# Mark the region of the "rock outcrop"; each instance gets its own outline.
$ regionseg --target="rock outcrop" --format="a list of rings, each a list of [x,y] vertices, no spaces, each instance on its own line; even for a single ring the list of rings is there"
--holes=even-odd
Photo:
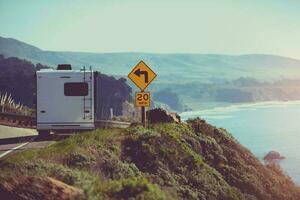
[[[275,151],[271,151],[265,155],[264,160],[266,162],[270,162],[278,160],[282,160],[286,158],[279,153],[280,152]]]
[[[147,118],[149,122],[153,124],[158,123],[180,123],[181,121],[180,116],[176,113],[170,112],[170,113],[160,108],[158,108],[151,110],[147,111]]]

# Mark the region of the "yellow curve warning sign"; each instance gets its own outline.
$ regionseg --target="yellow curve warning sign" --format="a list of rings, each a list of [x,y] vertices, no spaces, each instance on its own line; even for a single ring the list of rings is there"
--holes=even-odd
[[[131,79],[136,85],[138,87],[143,91],[155,78],[157,76],[155,73],[145,62],[141,61],[133,68],[133,69],[128,75],[129,79]]]

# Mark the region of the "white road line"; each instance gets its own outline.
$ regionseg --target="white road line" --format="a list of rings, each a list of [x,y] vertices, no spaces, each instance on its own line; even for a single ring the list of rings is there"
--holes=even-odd
[[[0,157],[1,158],[5,156],[15,150],[17,150],[17,149],[22,147],[28,144],[30,142],[25,142],[27,143],[24,143],[7,151],[1,154]]]
[[[28,142],[24,143],[9,150],[1,154],[0,155],[0,159],[5,156],[14,151],[26,145],[31,142],[35,139],[35,137]]]

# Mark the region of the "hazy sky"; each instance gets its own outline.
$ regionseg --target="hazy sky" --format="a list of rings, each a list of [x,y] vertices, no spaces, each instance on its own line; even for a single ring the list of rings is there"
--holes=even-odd
[[[39,47],[46,50],[58,50],[100,52],[123,52],[132,51],[136,52],[181,53],[212,53],[235,54],[260,53],[275,54],[300,58],[300,0],[294,0],[96,0],[64,0],[0,0],[0,35],[4,37],[12,37]]]

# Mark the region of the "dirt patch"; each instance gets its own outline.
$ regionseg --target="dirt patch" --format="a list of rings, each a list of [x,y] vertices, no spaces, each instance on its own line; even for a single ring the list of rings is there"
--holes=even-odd
[[[74,187],[73,187],[55,179],[48,177],[43,178],[37,177],[20,177],[22,178],[13,179],[0,184],[0,196],[4,199],[32,200],[41,200],[39,199],[48,200],[59,199],[61,200],[84,199],[83,191]]]

